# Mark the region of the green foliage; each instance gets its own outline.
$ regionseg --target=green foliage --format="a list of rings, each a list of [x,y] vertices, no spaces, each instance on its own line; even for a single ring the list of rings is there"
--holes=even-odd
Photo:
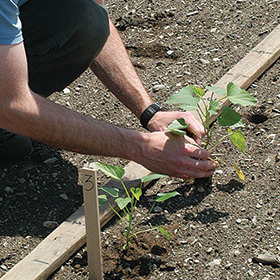
[[[106,194],[102,194],[98,196],[99,201],[99,205],[102,205],[108,203],[112,210],[117,214],[120,219],[122,223],[123,234],[125,238],[125,243],[123,246],[123,250],[128,250],[130,245],[130,239],[134,236],[138,234],[143,232],[155,230],[159,230],[167,239],[170,239],[170,235],[164,228],[160,227],[148,228],[150,229],[135,232],[136,228],[147,218],[152,211],[154,207],[156,202],[163,202],[179,194],[178,192],[162,193],[158,194],[155,201],[150,209],[146,215],[136,223],[134,214],[137,202],[139,201],[142,195],[142,187],[138,187],[136,188],[132,187],[129,192],[124,183],[122,179],[125,170],[121,167],[98,163],[95,162],[94,165],[101,171],[108,176],[112,178],[116,179],[120,181],[126,193],[126,197],[119,197],[119,189],[114,188],[103,187],[99,189],[106,193]],[[140,179],[142,184],[149,181],[162,178],[168,176],[160,174],[151,174]],[[125,214],[125,219],[116,211],[109,201],[106,195],[107,194],[115,199],[114,200],[119,209]]]
[[[168,130],[175,134],[182,136],[182,135],[186,135],[186,131],[185,131],[190,125],[191,124],[186,124],[183,118],[179,119],[174,120],[170,125],[169,123]]]
[[[95,162],[93,164],[97,169],[101,171],[108,176],[112,178],[117,180],[121,180],[125,172],[123,168],[119,166],[114,166],[107,164]]]
[[[240,129],[236,130],[237,128],[244,127],[240,116],[233,108],[226,106],[222,106],[222,101],[228,99],[233,104],[238,104],[244,106],[251,106],[256,104],[256,100],[248,92],[231,82],[226,87],[226,89],[216,86],[207,86],[206,89],[212,92],[210,98],[207,98],[207,103],[205,97],[205,91],[200,88],[192,86],[186,86],[170,97],[166,102],[170,104],[177,104],[179,108],[189,111],[196,110],[203,126],[206,137],[204,139],[200,139],[204,148],[211,150],[221,143],[224,138],[228,136],[231,141],[241,152],[245,154],[245,139]],[[186,136],[186,129],[195,134],[195,132],[190,129],[190,125],[185,123],[184,119],[177,119],[170,124],[167,128],[171,133],[182,136],[188,142]],[[212,132],[214,126],[210,127],[210,114],[216,115],[220,114],[217,119],[218,124],[223,127],[228,127],[227,135],[219,139],[215,142],[213,141]],[[234,167],[239,178],[245,181],[245,177],[241,170],[234,164]],[[218,99],[214,99],[214,93],[218,94],[222,98]]]

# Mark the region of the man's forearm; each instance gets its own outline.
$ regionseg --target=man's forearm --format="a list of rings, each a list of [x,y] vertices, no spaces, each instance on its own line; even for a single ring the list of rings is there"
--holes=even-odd
[[[132,64],[116,28],[114,26],[110,20],[110,35],[106,43],[101,52],[91,65],[91,68],[100,80],[113,92],[115,96],[139,118],[141,114],[147,107],[153,103],[151,98],[144,87],[135,70]]]

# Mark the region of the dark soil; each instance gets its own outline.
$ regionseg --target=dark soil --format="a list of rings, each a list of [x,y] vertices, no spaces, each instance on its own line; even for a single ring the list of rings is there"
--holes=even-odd
[[[237,108],[245,125],[243,131],[247,140],[246,155],[240,154],[227,140],[215,151],[215,155],[224,154],[225,165],[221,165],[211,178],[192,182],[174,178],[162,179],[146,191],[137,208],[137,218],[147,212],[156,193],[160,191],[177,190],[181,195],[160,204],[159,212],[151,214],[147,222],[141,225],[142,230],[161,224],[171,235],[171,241],[166,240],[159,232],[152,232],[139,235],[133,240],[131,250],[125,254],[120,249],[123,243],[120,220],[114,218],[102,231],[102,238],[105,279],[182,279],[201,280],[240,279],[280,280],[280,268],[256,263],[254,257],[266,251],[280,257],[280,209],[279,205],[280,129],[280,64],[279,60],[247,90],[259,100],[257,106],[250,108]],[[251,0],[224,1],[169,1],[142,0],[138,1],[110,1],[106,3],[112,18],[119,30],[138,73],[155,100],[163,102],[172,93],[188,84],[204,87],[217,81],[280,23],[280,1]],[[99,160],[103,162],[124,165],[128,162],[119,159],[95,157],[57,150],[34,142],[35,150],[32,156],[24,162],[0,166],[0,276],[5,273],[37,246],[52,230],[43,227],[43,221],[50,220],[61,223],[82,204],[82,190],[78,174],[81,167],[86,163]],[[69,87],[71,93],[57,92],[50,98],[58,103],[105,121],[129,128],[141,129],[138,120],[88,71]],[[88,279],[88,271],[85,246],[48,279],[55,280]],[[243,170],[247,179],[246,184],[238,179],[231,164],[234,162]],[[99,184],[103,184],[107,178],[99,174]],[[215,135],[223,135],[222,129],[216,128]]]

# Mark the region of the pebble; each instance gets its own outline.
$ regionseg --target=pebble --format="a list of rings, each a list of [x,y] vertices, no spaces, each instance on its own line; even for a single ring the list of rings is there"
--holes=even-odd
[[[254,256],[253,259],[254,261],[259,263],[266,264],[274,266],[280,267],[280,261],[276,258],[277,257],[267,252],[266,252],[262,254],[257,255],[259,256]]]
[[[155,206],[153,210],[154,213],[159,213],[163,211],[163,209],[159,206]]]
[[[206,191],[205,190],[204,188],[200,186],[200,187],[197,188],[198,192],[202,193]]]
[[[11,194],[15,191],[10,187],[9,186],[5,187],[4,191],[5,191],[6,194]]]
[[[254,272],[250,269],[249,271],[248,269],[248,275],[252,277],[254,276]]]
[[[210,64],[209,63],[209,61],[201,58],[201,59],[198,60],[204,65]]]
[[[154,91],[152,92],[156,92],[165,88],[165,85],[161,84],[159,84],[154,86],[153,86],[152,90]]]
[[[6,265],[2,264],[0,267],[2,268],[0,269],[7,270],[8,269]]]
[[[236,222],[237,224],[241,224],[242,220],[241,219],[237,219]]]
[[[216,265],[220,265],[221,263],[221,259],[215,259],[209,263],[208,262],[208,266],[212,267]]]
[[[70,93],[70,89],[69,88],[65,88],[64,90],[63,88],[63,93],[67,94]]]
[[[211,247],[209,247],[206,252],[209,254],[212,252],[213,248]]]
[[[65,200],[68,200],[68,196],[65,194],[60,194],[60,197]]]
[[[221,170],[216,170],[215,173],[218,174],[222,175],[223,173],[223,171]]]
[[[43,223],[43,227],[47,228],[52,229],[56,228],[58,226],[58,222],[54,221],[46,221],[44,222]]]
[[[49,158],[44,161],[45,164],[51,164],[55,163],[58,159],[55,157],[51,157],[53,158]]]

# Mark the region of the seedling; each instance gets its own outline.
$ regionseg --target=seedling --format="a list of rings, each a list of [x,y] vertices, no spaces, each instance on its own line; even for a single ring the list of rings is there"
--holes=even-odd
[[[193,86],[186,86],[172,96],[165,102],[169,104],[177,104],[179,108],[188,111],[196,111],[204,128],[205,138],[201,138],[190,128],[190,124],[185,123],[184,119],[178,119],[174,121],[168,126],[168,130],[173,134],[183,136],[186,141],[185,135],[187,134],[187,130],[190,131],[200,139],[202,147],[209,150],[210,152],[221,143],[227,136],[235,146],[245,155],[245,146],[246,142],[243,133],[239,128],[244,126],[242,122],[241,117],[233,108],[226,106],[222,106],[222,101],[228,99],[233,104],[238,104],[244,106],[256,105],[256,100],[250,94],[233,83],[231,81],[227,86],[227,90],[216,86],[209,86],[205,88],[212,92],[207,103],[205,99],[205,90],[201,88]],[[211,114],[216,115],[220,114],[217,119],[217,123],[221,126],[227,128],[227,134],[214,142],[212,135],[214,125],[211,127],[210,118]],[[238,168],[236,164],[232,164],[239,178],[245,181],[245,177],[242,171]],[[214,99],[214,92],[222,97],[218,99]],[[225,162],[219,158],[220,159],[214,159],[223,163]]]
[[[119,189],[115,188],[101,187],[103,188],[99,188],[107,194],[98,195],[99,201],[99,205],[108,204],[115,213],[120,219],[122,224],[122,229],[125,240],[125,243],[122,248],[124,250],[128,250],[130,246],[130,242],[131,238],[141,233],[150,231],[157,230],[163,234],[167,239],[170,239],[170,234],[161,226],[151,228],[137,231],[138,226],[149,216],[157,202],[159,203],[167,200],[172,197],[179,195],[179,193],[175,191],[167,193],[158,193],[152,205],[147,214],[143,216],[139,221],[135,221],[135,210],[137,202],[139,201],[142,195],[142,188],[144,183],[150,181],[164,177],[168,177],[165,175],[157,174],[153,174],[146,176],[141,179],[141,183],[140,187],[136,188],[131,188],[128,190],[122,179],[125,173],[125,171],[122,167],[118,166],[114,166],[95,162],[94,164],[97,169],[101,171],[106,175],[121,182],[122,187],[126,194],[126,197],[119,197]],[[119,209],[123,211],[125,218],[122,217],[117,210],[116,211],[108,199],[107,195],[113,197]]]

